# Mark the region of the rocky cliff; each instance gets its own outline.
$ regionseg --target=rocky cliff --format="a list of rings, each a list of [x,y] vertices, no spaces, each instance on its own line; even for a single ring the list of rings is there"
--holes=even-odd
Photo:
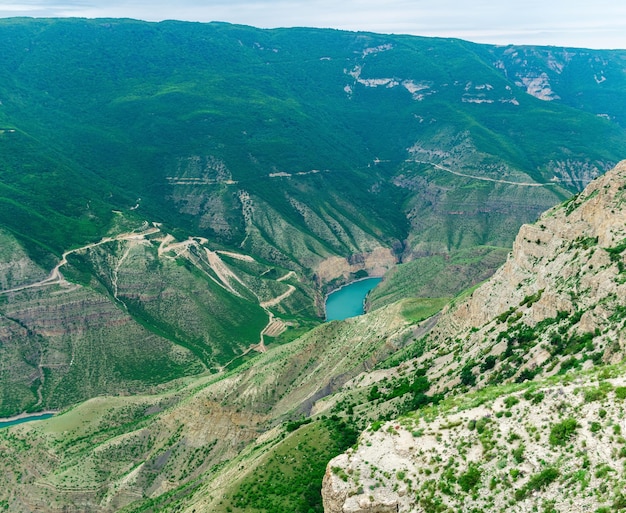
[[[618,492],[604,485],[601,492],[584,493],[593,477],[609,475],[620,481],[610,459],[619,448],[610,444],[620,440],[622,403],[608,392],[623,382],[588,384],[582,377],[578,387],[551,387],[519,397],[514,395],[500,400],[490,399],[488,406],[453,415],[434,410],[423,425],[416,421],[394,421],[363,435],[357,450],[340,456],[328,465],[323,492],[327,512],[446,511],[451,508],[527,511],[540,505],[553,504],[546,511],[561,511],[572,486],[582,498],[569,511],[590,511],[589,507],[612,507],[621,500]],[[468,297],[451,305],[440,317],[435,327],[420,342],[420,355],[404,368],[426,369],[433,391],[468,390],[511,382],[527,388],[538,379],[569,380],[583,372],[622,361],[626,339],[626,259],[626,161],[589,185],[581,194],[543,214],[535,224],[522,226],[506,264]],[[572,417],[581,437],[565,451],[556,450],[548,428]],[[480,433],[469,434],[468,423],[482,419],[489,425],[489,441]],[[594,406],[584,390],[599,386],[602,408]],[[461,506],[457,494],[461,490],[471,498],[473,506]],[[508,455],[496,448],[506,438],[510,447]],[[507,393],[506,389],[488,387],[496,397]],[[552,397],[540,407],[534,397]],[[514,416],[520,429],[512,429],[510,417]],[[515,457],[514,449],[528,456]],[[561,483],[558,492],[550,483]],[[478,491],[483,486],[493,493]]]
[[[579,195],[543,214],[536,223],[521,228],[507,262],[485,283],[464,300],[452,303],[435,327],[423,340],[424,350],[417,364],[428,368],[431,381],[441,390],[459,383],[459,374],[453,371],[465,368],[465,383],[469,385],[528,379],[540,374],[551,375],[570,368],[621,360],[624,350],[625,334],[622,322],[626,292],[626,211],[623,207],[626,196],[626,165],[623,161],[615,169],[593,182]]]

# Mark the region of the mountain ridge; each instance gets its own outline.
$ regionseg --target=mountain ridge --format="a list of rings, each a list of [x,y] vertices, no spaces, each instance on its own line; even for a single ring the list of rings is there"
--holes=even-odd
[[[603,477],[610,472],[611,441],[593,434],[612,425],[616,435],[622,432],[623,391],[611,396],[613,389],[624,390],[623,362],[626,333],[624,323],[626,219],[622,205],[626,199],[626,160],[612,170],[589,185],[581,194],[543,214],[535,224],[522,226],[506,263],[486,282],[465,299],[445,308],[421,343],[423,355],[404,364],[411,368],[424,368],[434,391],[485,389],[484,400],[473,401],[472,396],[453,396],[447,406],[413,414],[371,428],[363,434],[357,446],[328,463],[323,490],[325,511],[424,511],[462,507],[459,499],[480,509],[531,511],[544,502],[559,512],[575,494],[580,511],[610,503],[621,504],[619,477],[596,496],[583,493],[591,478],[578,490],[566,481],[577,469],[604,468]],[[554,427],[567,421],[579,434],[576,456],[558,449],[569,440],[553,442]],[[525,426],[527,435],[516,434],[519,445],[508,439],[514,453],[519,450],[520,457],[507,458],[505,447],[494,439],[507,437],[519,425]],[[491,425],[488,442],[480,429],[476,437],[466,425],[481,422]],[[431,474],[448,482],[447,488],[433,486]],[[567,492],[548,486],[556,480],[567,485]],[[573,459],[586,453],[589,457],[582,468]],[[436,462],[443,462],[450,457],[445,477]],[[489,494],[472,493],[489,482]],[[513,410],[519,418],[513,423],[506,424]],[[584,437],[594,446],[593,451],[585,449]],[[470,440],[465,449],[454,440]],[[618,365],[613,369],[602,370],[606,363]],[[458,406],[478,402],[487,406]],[[544,434],[548,425],[552,425],[552,432]],[[598,415],[598,401],[604,413]],[[430,436],[421,439],[426,428]],[[498,456],[491,454],[499,445]],[[498,457],[501,463],[489,462]]]

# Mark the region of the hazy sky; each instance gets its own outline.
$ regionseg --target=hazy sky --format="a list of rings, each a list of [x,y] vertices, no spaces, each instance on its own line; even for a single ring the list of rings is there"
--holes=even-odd
[[[265,28],[303,26],[431,36],[456,37],[477,42],[501,44],[537,44],[597,48],[626,48],[626,3],[621,0],[596,0],[585,2],[577,0],[300,0],[16,0],[0,0],[0,17],[24,16],[41,17],[126,17],[154,21],[169,19],[196,21],[223,21]]]

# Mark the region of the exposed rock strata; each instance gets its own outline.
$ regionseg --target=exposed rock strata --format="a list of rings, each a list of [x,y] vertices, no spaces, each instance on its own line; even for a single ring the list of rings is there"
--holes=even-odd
[[[354,255],[350,258],[340,257],[336,256],[327,258],[318,265],[316,271],[317,278],[320,283],[327,283],[336,279],[347,279],[350,275],[360,271],[367,271],[370,276],[381,276],[397,263],[397,259],[389,248],[379,247],[368,253]]]
[[[440,359],[431,369],[431,378],[440,378],[452,368],[444,364],[445,356],[462,353],[458,367],[471,359],[482,359],[487,352],[499,356],[505,349],[496,337],[511,329],[512,321],[531,327],[562,314],[579,321],[568,328],[568,333],[594,333],[595,348],[604,351],[604,360],[621,359],[626,341],[626,333],[621,325],[614,323],[616,312],[622,308],[626,294],[626,245],[626,210],[622,207],[626,199],[626,162],[622,162],[613,170],[590,184],[581,194],[543,214],[535,224],[522,226],[507,262],[466,300],[451,307],[428,337],[429,345]],[[525,355],[527,368],[538,362],[532,359],[538,356],[537,349]],[[440,388],[452,384],[441,379]],[[449,340],[445,347],[439,346],[442,340]]]

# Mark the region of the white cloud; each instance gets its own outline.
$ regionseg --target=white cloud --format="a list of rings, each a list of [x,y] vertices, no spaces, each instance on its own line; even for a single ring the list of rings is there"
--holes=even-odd
[[[6,0],[0,0],[0,16],[99,17],[126,17],[156,21],[167,19],[177,19],[193,21],[222,21],[251,25],[263,28],[298,26],[309,26],[389,33],[401,33],[429,36],[456,37],[474,41],[501,44],[549,44],[563,46],[581,46],[599,48],[626,48],[626,4],[612,0],[595,0],[591,2],[574,2],[562,0],[477,0],[470,2],[463,0],[343,0],[179,0],[175,2],[163,0],[24,0],[18,5]]]

